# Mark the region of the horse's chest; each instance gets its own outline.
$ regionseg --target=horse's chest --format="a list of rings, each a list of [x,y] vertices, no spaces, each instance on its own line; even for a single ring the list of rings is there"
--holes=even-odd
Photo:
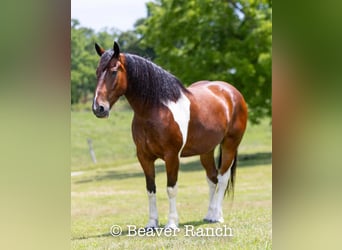
[[[134,141],[138,151],[150,156],[155,156],[163,159],[164,151],[163,144],[165,143],[164,140],[165,139],[162,135],[162,132],[159,127],[155,122],[151,121],[151,122],[146,121],[144,122],[133,122],[132,127],[132,133]]]
[[[167,151],[177,152],[182,150],[186,142],[187,138],[190,119],[190,100],[183,94],[177,102],[166,102],[164,107],[151,115],[148,119],[144,119],[137,117],[133,122],[133,135],[136,145],[144,148],[159,156],[163,154]]]

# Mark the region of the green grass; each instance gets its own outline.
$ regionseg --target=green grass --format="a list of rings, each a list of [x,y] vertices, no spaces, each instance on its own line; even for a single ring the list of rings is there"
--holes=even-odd
[[[196,157],[182,159],[179,175],[178,187],[177,206],[181,231],[174,237],[159,236],[151,237],[127,237],[127,225],[146,226],[148,215],[148,204],[144,176],[135,156],[135,148],[131,137],[130,124],[132,115],[123,100],[113,110],[109,119],[105,120],[100,120],[94,117],[91,111],[72,111],[72,136],[71,140],[72,150],[72,171],[82,171],[81,175],[71,177],[71,216],[72,220],[71,239],[71,249],[272,249],[272,204],[271,127],[268,120],[263,121],[260,125],[254,126],[249,125],[239,151],[239,158],[236,181],[234,202],[227,198],[223,204],[225,222],[221,224],[208,224],[201,221],[207,212],[208,200],[208,190],[204,171]],[[168,201],[166,191],[166,175],[163,162],[158,161],[156,168],[157,202],[159,217],[159,222],[162,226],[167,223],[168,209]],[[233,237],[185,237],[184,225],[192,225],[196,228],[216,228],[225,225],[232,229]],[[88,137],[92,138],[98,162],[95,166],[91,161],[86,140]],[[122,235],[117,237],[110,236],[110,229],[111,225],[120,225],[123,229]]]
[[[72,171],[91,169],[93,169],[97,167],[92,161],[89,150],[87,139],[91,139],[98,164],[100,164],[103,168],[107,163],[109,167],[136,162],[136,152],[131,133],[131,122],[133,114],[130,108],[124,99],[121,99],[112,109],[109,119],[100,119],[96,118],[90,109],[92,103],[89,103],[80,110],[82,111],[71,111],[71,167]]]

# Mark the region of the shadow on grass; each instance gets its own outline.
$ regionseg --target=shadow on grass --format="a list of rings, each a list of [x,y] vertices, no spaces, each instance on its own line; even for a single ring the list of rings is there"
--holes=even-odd
[[[77,184],[92,182],[97,182],[107,180],[115,180],[131,178],[144,178],[144,174],[142,170],[137,172],[136,171],[132,172],[123,172],[120,170],[110,170],[106,171],[102,171],[96,176],[74,182]],[[251,167],[260,165],[271,164],[272,162],[272,152],[261,152],[263,153],[245,154],[238,154],[238,162],[237,167]],[[198,158],[198,160],[181,164],[180,169],[181,172],[198,171],[205,171]],[[164,173],[165,169],[164,164],[156,164],[155,173]]]
[[[245,154],[239,154],[238,156],[238,160],[237,167],[251,167],[260,165],[271,164],[272,162],[272,152],[261,152],[263,153]],[[200,171],[204,170],[199,160],[195,161],[183,164],[180,167],[180,171],[188,172],[189,171]]]
[[[117,170],[111,170],[107,171],[103,171],[94,177],[92,177],[85,179],[77,181],[74,182],[78,184],[92,182],[97,182],[107,180],[115,180],[131,178],[135,178],[140,177],[138,178],[144,177],[144,174],[142,170],[140,171],[142,172],[133,172],[125,173],[121,171]]]
[[[237,167],[249,167],[258,165],[262,165],[271,164],[272,162],[272,152],[259,152],[261,153],[247,154],[239,154],[238,157],[238,163]]]
[[[91,235],[87,236],[75,237],[71,239],[73,240],[82,240],[94,238],[110,237],[114,237],[109,233],[110,232],[96,235]]]
[[[202,220],[197,220],[199,221],[190,221],[182,223],[179,223],[180,228],[181,227],[184,227],[186,225],[191,225],[195,227],[197,227],[203,225],[207,225],[216,224],[218,223],[213,223]]]

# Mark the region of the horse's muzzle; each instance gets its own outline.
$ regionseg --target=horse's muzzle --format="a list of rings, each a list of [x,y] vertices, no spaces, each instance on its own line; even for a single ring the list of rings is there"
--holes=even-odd
[[[96,106],[96,107],[97,108],[93,107],[93,112],[96,116],[96,117],[100,118],[104,118],[109,116],[109,108],[106,107],[101,105],[100,105]]]

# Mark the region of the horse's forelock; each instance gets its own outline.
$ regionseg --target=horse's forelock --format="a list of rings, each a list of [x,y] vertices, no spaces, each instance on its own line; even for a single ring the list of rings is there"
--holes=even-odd
[[[99,64],[99,68],[101,71],[102,72],[109,63],[113,56],[114,55],[114,51],[112,50],[108,50],[104,52],[101,57]]]

